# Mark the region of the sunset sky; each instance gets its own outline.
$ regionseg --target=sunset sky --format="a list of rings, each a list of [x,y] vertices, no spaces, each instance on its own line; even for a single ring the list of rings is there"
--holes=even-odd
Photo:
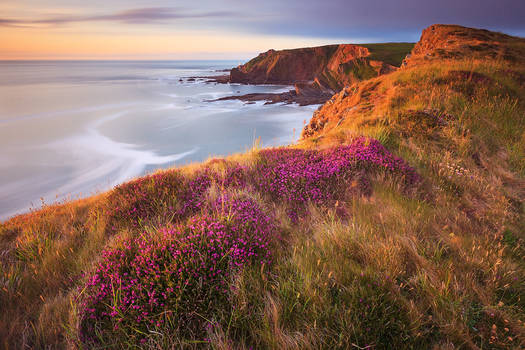
[[[514,35],[525,36],[525,0],[446,0],[434,1],[410,0],[390,1],[380,0],[269,0],[261,1],[231,0],[32,0],[0,0],[0,59],[244,59],[271,48],[278,49],[329,44],[398,41],[417,41],[423,28],[433,23],[452,23],[501,31]]]

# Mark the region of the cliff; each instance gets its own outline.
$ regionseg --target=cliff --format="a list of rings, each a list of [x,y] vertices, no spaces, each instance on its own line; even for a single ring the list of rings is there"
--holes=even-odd
[[[345,44],[285,50],[270,50],[259,55],[245,64],[231,70],[229,78],[223,77],[212,81],[221,82],[227,81],[233,83],[294,85],[294,90],[278,94],[251,94],[239,96],[229,96],[218,100],[225,100],[236,99],[248,102],[264,100],[268,103],[297,103],[301,105],[326,103],[335,92],[353,83],[395,71],[401,64],[403,59],[414,45],[410,43],[385,43],[381,44],[365,44],[359,45]]]
[[[390,56],[388,62],[381,60],[386,52],[392,51],[396,52],[400,50],[405,54],[411,49],[411,44],[400,43],[385,44],[381,47],[374,45],[354,45],[350,44],[330,45],[318,47],[283,50],[270,50],[259,55],[245,64],[231,70],[230,77],[230,82],[252,84],[281,84],[285,85],[299,83],[309,83],[315,81],[321,86],[334,92],[351,83],[373,77],[390,72],[396,69],[395,64],[401,64]]]

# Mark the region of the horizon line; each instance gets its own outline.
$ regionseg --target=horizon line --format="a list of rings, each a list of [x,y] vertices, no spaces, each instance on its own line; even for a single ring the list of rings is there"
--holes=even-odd
[[[341,42],[319,45],[291,46],[293,47],[275,49],[269,48],[262,51],[250,53],[247,52],[239,53],[239,57],[235,58],[152,58],[147,58],[133,57],[114,58],[114,57],[78,57],[54,57],[34,58],[30,57],[0,58],[0,62],[11,61],[179,61],[189,60],[200,61],[223,61],[243,59],[250,59],[256,57],[258,54],[273,50],[277,51],[319,47],[345,44],[358,46],[376,44],[416,44],[418,41],[409,41],[404,40],[400,41],[357,42]],[[200,52],[195,52],[204,55],[215,55],[220,56],[232,54],[228,52],[218,52],[214,53]],[[149,54],[153,56],[154,54]]]

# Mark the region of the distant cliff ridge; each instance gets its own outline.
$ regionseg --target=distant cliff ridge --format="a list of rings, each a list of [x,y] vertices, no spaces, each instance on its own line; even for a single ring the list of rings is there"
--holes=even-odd
[[[403,58],[414,45],[405,43],[393,43],[391,44],[370,44],[364,45],[342,44],[307,48],[283,50],[270,50],[259,55],[245,64],[231,70],[230,77],[230,82],[252,84],[282,84],[311,83],[315,82],[317,86],[337,92],[346,85],[396,70],[396,65],[400,65]],[[399,57],[395,57],[397,52],[401,52]]]
[[[408,43],[386,43],[382,44],[344,44],[305,48],[281,50],[277,51],[272,49],[260,54],[256,57],[244,64],[232,69],[229,76],[221,76],[210,81],[224,83],[294,85],[294,89],[284,93],[274,94],[256,94],[228,96],[218,100],[227,100],[236,99],[251,103],[258,100],[264,100],[268,103],[297,103],[301,105],[322,104],[331,98],[333,94],[339,91],[348,85],[394,71],[400,66],[407,53],[413,48],[414,44]]]

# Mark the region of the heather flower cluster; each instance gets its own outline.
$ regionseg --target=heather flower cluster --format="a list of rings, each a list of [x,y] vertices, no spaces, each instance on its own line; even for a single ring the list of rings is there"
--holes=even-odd
[[[198,212],[203,206],[206,191],[214,182],[223,187],[241,187],[245,185],[245,167],[236,163],[232,163],[222,160],[222,172],[212,168],[213,164],[198,171],[190,177],[183,175],[179,170],[172,170],[143,177],[116,187],[110,196],[107,206],[109,212],[111,232],[117,231],[121,225],[134,228],[140,227],[141,222],[152,217],[164,217],[166,223],[171,218],[184,219]]]
[[[358,138],[351,145],[335,147],[321,151],[313,150],[289,149],[268,149],[260,152],[260,160],[254,171],[255,185],[263,194],[267,194],[274,200],[286,201],[290,206],[289,216],[295,221],[307,202],[322,204],[342,199],[347,195],[348,191],[361,190],[367,191],[370,187],[366,175],[376,171],[382,171],[400,177],[407,185],[414,184],[420,181],[418,174],[404,160],[391,154],[379,141],[372,139]]]
[[[279,239],[274,221],[251,199],[231,195],[234,188],[260,193],[266,199],[286,204],[292,221],[296,221],[305,210],[307,202],[321,205],[347,198],[352,192],[370,190],[369,177],[376,172],[392,174],[408,185],[416,184],[420,179],[416,172],[405,162],[388,151],[375,139],[357,138],[352,144],[321,150],[305,150],[286,148],[264,150],[258,153],[255,163],[250,167],[223,160],[212,161],[190,176],[176,170],[151,175],[117,187],[110,195],[108,202],[111,229],[117,230],[122,224],[140,233],[142,224],[152,218],[166,217],[164,227],[152,233],[143,232],[135,238],[122,242],[118,247],[105,251],[96,269],[89,279],[81,297],[80,337],[85,343],[96,342],[98,337],[109,339],[120,336],[128,337],[133,342],[143,340],[152,331],[165,329],[178,330],[184,338],[204,337],[206,325],[230,311],[231,281],[239,270],[254,264],[271,264],[271,248]],[[213,201],[213,192],[208,191],[213,184],[221,195]]]
[[[403,160],[393,155],[376,139],[358,138],[351,145],[334,147],[324,150],[304,150],[287,148],[267,149],[259,152],[258,161],[254,167],[249,168],[234,162],[223,160],[212,161],[191,176],[185,176],[178,170],[169,171],[144,177],[117,187],[110,196],[108,204],[111,230],[116,231],[123,225],[127,227],[140,228],[142,222],[154,217],[164,218],[163,222],[180,221],[200,211],[205,204],[207,191],[214,183],[222,190],[234,187],[257,191],[273,200],[283,201],[289,204],[289,215],[294,221],[298,218],[308,202],[324,204],[346,198],[349,192],[361,191],[367,193],[370,189],[368,177],[371,173],[381,171],[394,175],[409,185],[417,183],[420,179],[416,172]]]
[[[201,214],[192,218],[184,225],[174,228],[162,228],[155,237],[144,233],[141,237],[123,242],[119,247],[105,251],[94,273],[89,280],[82,294],[80,337],[86,343],[95,342],[98,336],[107,339],[120,335],[140,341],[151,331],[165,327],[178,330],[190,337],[203,336],[206,322],[222,311],[228,311],[230,282],[236,272],[251,264],[271,264],[271,247],[277,237],[273,221],[252,199],[221,197],[203,210]]]

